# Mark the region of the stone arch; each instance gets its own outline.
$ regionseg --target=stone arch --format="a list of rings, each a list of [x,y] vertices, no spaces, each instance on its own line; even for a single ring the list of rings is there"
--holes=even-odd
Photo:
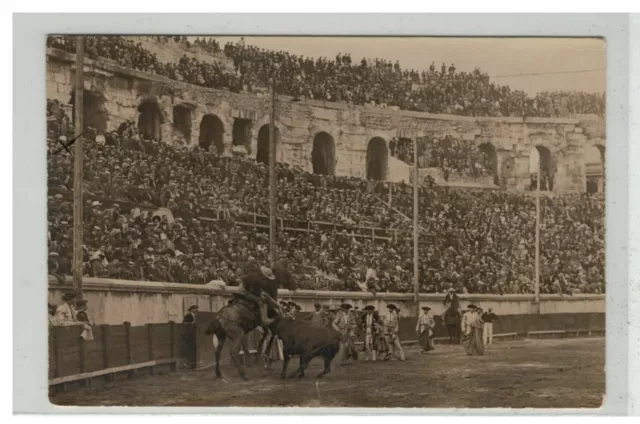
[[[588,148],[585,154],[585,166],[586,188],[587,193],[600,193],[604,192],[605,180],[605,146],[596,143]]]
[[[388,168],[389,150],[386,141],[380,137],[374,137],[368,142],[366,157],[366,173],[367,179],[382,181],[386,181],[388,174]]]
[[[211,145],[214,145],[218,154],[222,154],[224,151],[224,143],[223,139],[224,135],[224,124],[215,114],[208,114],[203,116],[200,124],[199,143],[200,147],[206,151],[208,151]]]
[[[270,135],[270,125],[265,123],[260,129],[258,133],[258,137],[256,157],[256,161],[259,163],[269,164],[269,157]],[[279,130],[276,126],[275,129],[275,146],[277,150],[280,135]]]
[[[540,170],[541,181],[540,182],[540,191],[553,191],[555,170],[554,160],[549,149],[541,145],[537,145],[532,148],[529,158],[529,170],[531,182],[530,188],[532,191],[537,189],[537,182],[538,170]]]
[[[83,97],[83,125],[86,129],[89,127],[93,127],[98,134],[105,134],[107,129],[108,115],[105,103],[105,97],[103,93],[89,90],[85,90]]]
[[[161,124],[165,121],[160,106],[156,100],[148,100],[141,103],[138,107],[138,111],[140,114],[138,118],[138,128],[141,138],[146,139],[152,138],[158,141],[162,140]]]
[[[104,93],[94,90],[89,90],[85,89],[83,92],[83,126],[85,131],[90,127],[94,128],[98,134],[105,134],[107,129],[108,117],[108,113],[106,107],[106,99]],[[70,104],[75,106],[75,89],[73,89],[71,95]],[[72,120],[75,120],[75,112],[72,118]]]
[[[314,137],[311,157],[312,165],[314,174],[331,175],[335,175],[336,156],[335,153],[335,143],[333,137],[326,132],[320,132]]]
[[[493,144],[489,142],[485,142],[478,146],[478,151],[480,155],[479,159],[481,166],[488,170],[493,177],[495,185],[499,185],[498,168],[498,160],[496,148]]]

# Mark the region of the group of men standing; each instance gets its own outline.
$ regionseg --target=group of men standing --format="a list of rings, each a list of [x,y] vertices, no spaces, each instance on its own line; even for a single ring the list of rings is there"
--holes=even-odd
[[[332,317],[331,313],[316,302],[315,310],[309,318],[311,324],[320,327],[330,327],[341,333],[341,356],[344,361],[358,360],[359,354],[355,345],[357,337],[363,334],[364,338],[363,350],[366,361],[380,359],[387,362],[394,356],[404,362],[405,356],[399,337],[399,325],[398,308],[393,304],[387,304],[387,314],[381,314],[371,305],[364,307],[362,311],[358,311],[347,303],[342,304],[337,312]]]
[[[73,291],[63,293],[62,302],[59,306],[48,304],[49,316],[49,326],[83,326],[83,331],[80,336],[86,340],[93,340],[92,324],[94,324],[89,315],[87,310],[88,306],[87,300],[81,298]]]

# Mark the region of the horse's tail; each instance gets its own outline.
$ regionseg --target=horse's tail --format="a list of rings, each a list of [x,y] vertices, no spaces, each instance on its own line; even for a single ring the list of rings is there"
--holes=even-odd
[[[220,321],[219,321],[218,317],[214,317],[212,321],[209,324],[205,333],[207,335],[213,335],[213,343],[214,349],[217,349],[219,342],[217,334],[221,329]]]

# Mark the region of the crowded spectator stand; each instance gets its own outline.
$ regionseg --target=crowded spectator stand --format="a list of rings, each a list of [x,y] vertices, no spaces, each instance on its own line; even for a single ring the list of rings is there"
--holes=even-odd
[[[359,61],[352,59],[350,54],[338,54],[334,60],[325,57],[313,58],[295,55],[288,52],[262,49],[244,42],[226,43],[221,52],[233,63],[234,71],[230,71],[218,61],[202,61],[185,55],[173,63],[162,63],[156,54],[144,48],[140,41],[118,36],[86,36],[85,54],[88,58],[112,60],[125,67],[155,74],[196,85],[233,91],[264,91],[274,76],[277,82],[276,92],[290,97],[349,103],[358,105],[373,104],[383,107],[395,106],[403,110],[467,116],[488,116],[573,117],[580,114],[605,115],[605,93],[564,92],[542,92],[531,98],[523,92],[495,84],[488,75],[476,68],[471,72],[459,72],[454,65],[441,64],[439,70],[434,63],[424,71],[402,69],[399,63],[380,59],[363,58]],[[47,47],[75,53],[75,38],[70,36],[50,36],[47,40]],[[195,39],[194,44],[216,56],[220,52],[220,45],[212,37]],[[190,47],[192,42],[184,37],[178,37],[175,41]]]
[[[94,164],[85,171],[85,275],[102,277],[205,284],[213,279],[236,285],[235,264],[248,258],[268,263],[267,202],[267,169],[261,164],[238,157],[223,157],[200,149],[140,139],[130,121],[104,137],[104,142],[87,142],[84,161]],[[366,182],[357,178],[313,175],[278,164],[278,252],[296,265],[303,287],[321,290],[365,290],[375,292],[410,292],[412,288],[412,240],[408,236],[412,223],[405,216],[412,216],[412,188],[406,184],[378,183],[372,192]],[[419,187],[420,225],[435,236],[437,242],[420,243],[420,279],[422,292],[439,292],[453,286],[465,293],[533,293],[534,202],[530,194],[499,191],[470,191],[450,189],[431,184]],[[542,293],[604,293],[603,198],[578,194],[542,198]],[[50,274],[70,275],[72,254],[71,156],[60,150],[58,141],[50,137],[48,161]],[[393,186],[392,208],[383,199],[387,199]],[[57,125],[65,116],[51,120]],[[162,207],[171,213],[157,213]]]
[[[267,264],[269,240],[266,232],[268,172],[266,166],[238,156],[225,157],[180,143],[163,143],[141,137],[133,121],[126,121],[113,132],[99,135],[92,127],[86,130],[85,169],[85,275],[136,280],[187,282],[205,284],[213,279],[236,285],[235,264],[248,259]],[[265,86],[275,74],[278,92],[298,98],[400,107],[401,109],[472,116],[570,116],[580,113],[604,114],[604,95],[580,93],[541,93],[534,98],[493,83],[480,70],[458,73],[454,65],[431,66],[427,71],[403,70],[399,64],[377,59],[353,60],[349,54],[340,54],[334,59],[305,57],[262,49],[243,43],[226,43],[221,52],[234,61],[235,74],[216,62],[204,62],[184,56],[175,63],[164,63],[134,40],[115,36],[86,37],[86,56],[114,60],[120,65],[205,87],[247,92]],[[278,163],[278,252],[297,266],[302,287],[323,290],[365,290],[373,292],[412,292],[412,242],[410,233],[413,203],[412,188],[406,184],[377,183],[372,191],[369,183],[357,178],[313,175]],[[419,187],[420,225],[438,241],[419,245],[421,292],[441,292],[453,286],[462,293],[533,293],[534,203],[530,194],[501,191],[469,191],[452,189],[428,183]],[[582,194],[542,198],[541,293],[604,293],[604,204],[602,198]],[[47,103],[50,273],[62,276],[71,273],[72,195],[71,155],[61,150],[60,142],[71,138],[73,127],[64,107],[53,101]],[[491,173],[495,165],[490,156],[467,142],[446,137],[418,141],[418,165],[475,176]],[[390,142],[391,155],[412,164],[414,143],[400,139]],[[46,46],[75,53],[75,39],[67,36],[49,36]],[[216,54],[221,47],[209,38],[195,41]],[[171,213],[157,213],[163,207]]]

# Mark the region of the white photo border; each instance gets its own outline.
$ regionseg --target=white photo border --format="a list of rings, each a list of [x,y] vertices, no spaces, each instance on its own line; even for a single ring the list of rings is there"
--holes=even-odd
[[[637,385],[640,361],[634,356],[634,375],[630,371],[630,322],[639,323],[640,315],[636,311],[632,322],[629,307],[632,303],[637,310],[639,292],[628,285],[629,248],[629,136],[630,26],[629,15],[615,14],[300,14],[15,14],[14,19],[14,122],[13,151],[14,183],[13,298],[14,412],[46,414],[198,414],[325,415],[362,415],[375,414],[398,415],[622,415],[628,414],[632,382]],[[240,35],[433,36],[565,37],[603,37],[606,41],[607,66],[606,235],[607,326],[606,337],[606,401],[601,409],[494,409],[326,408],[284,408],[144,407],[57,407],[48,402],[48,381],[46,308],[38,307],[47,295],[46,193],[45,104],[45,46],[46,34],[82,34],[161,34],[233,36]],[[640,53],[635,51],[636,61],[640,67]],[[640,330],[633,329],[636,344]]]

